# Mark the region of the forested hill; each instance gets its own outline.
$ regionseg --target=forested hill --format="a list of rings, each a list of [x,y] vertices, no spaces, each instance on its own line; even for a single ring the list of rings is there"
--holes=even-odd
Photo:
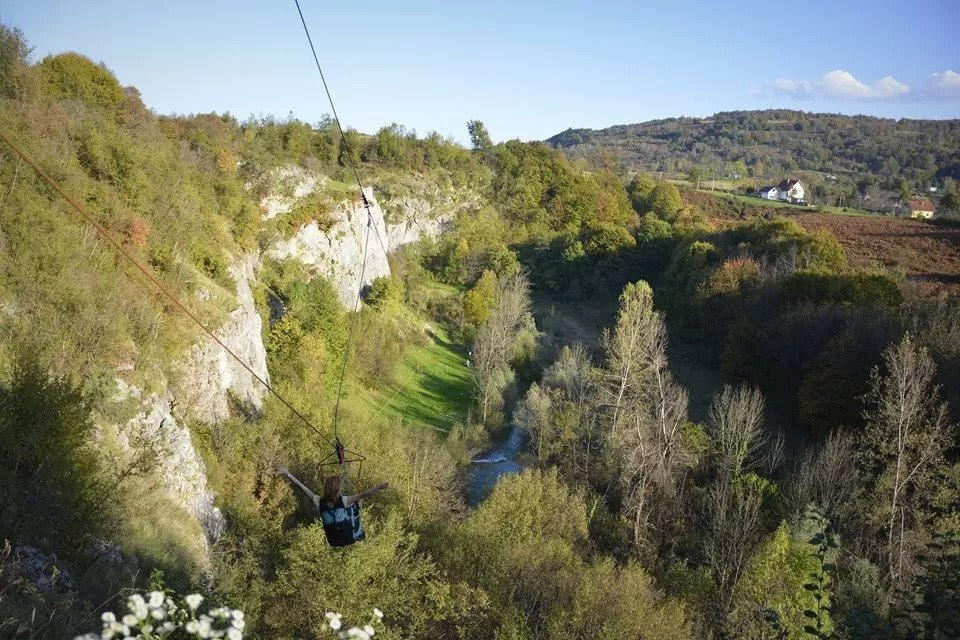
[[[568,129],[548,139],[547,143],[573,156],[598,159],[605,154],[611,155],[631,170],[686,172],[693,167],[721,176],[738,173],[760,178],[794,170],[812,170],[831,174],[903,177],[918,185],[960,176],[960,120],[895,120],[864,116],[808,113],[790,110],[726,111],[707,118],[674,118],[614,126],[603,129]]]

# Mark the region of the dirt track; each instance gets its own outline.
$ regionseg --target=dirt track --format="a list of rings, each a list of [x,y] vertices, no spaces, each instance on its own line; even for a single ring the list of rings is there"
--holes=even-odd
[[[825,228],[831,231],[839,240],[846,251],[851,264],[855,266],[874,264],[900,265],[926,295],[935,295],[944,291],[960,295],[960,226],[944,226],[921,221],[882,217],[810,213],[803,213],[791,217],[809,230]]]

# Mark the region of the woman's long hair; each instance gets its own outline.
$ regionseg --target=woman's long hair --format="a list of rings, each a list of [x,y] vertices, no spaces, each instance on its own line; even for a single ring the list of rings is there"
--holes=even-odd
[[[325,481],[323,495],[323,500],[328,504],[335,504],[340,495],[341,489],[341,478],[338,476],[329,476]]]

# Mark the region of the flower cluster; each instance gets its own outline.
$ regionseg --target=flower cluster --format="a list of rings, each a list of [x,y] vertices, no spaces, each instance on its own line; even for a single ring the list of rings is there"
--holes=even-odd
[[[120,616],[112,612],[106,612],[101,615],[102,629],[100,633],[89,633],[78,637],[74,640],[103,640],[140,638],[144,640],[167,637],[180,628],[192,637],[210,639],[242,640],[245,623],[243,612],[225,607],[214,608],[204,613],[197,612],[204,598],[198,594],[188,595],[179,603],[171,596],[159,591],[153,591],[145,596],[137,593],[130,595],[126,603],[127,613]]]
[[[335,633],[337,637],[343,640],[369,640],[377,634],[374,625],[381,621],[383,617],[383,612],[377,608],[373,608],[371,620],[362,627],[354,626],[343,630],[342,614],[328,611],[325,615],[327,620],[325,624],[325,628]]]

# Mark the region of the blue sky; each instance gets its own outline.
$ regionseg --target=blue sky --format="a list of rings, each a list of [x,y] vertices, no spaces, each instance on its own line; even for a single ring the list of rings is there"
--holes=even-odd
[[[960,1],[940,0],[779,3],[740,1],[723,8],[711,1],[626,2],[595,0],[588,2],[339,1],[300,0],[344,124],[369,132],[395,121],[424,134],[432,129],[464,141],[466,119],[484,119],[494,139],[542,139],[569,127],[599,127],[681,115],[700,116],[723,110],[777,107],[895,117],[960,118]],[[72,49],[107,64],[124,84],[138,86],[147,105],[159,113],[230,112],[242,119],[249,115],[294,115],[313,122],[329,110],[292,0],[209,0],[148,2],[111,0],[0,0],[0,21],[23,29],[39,57]]]

